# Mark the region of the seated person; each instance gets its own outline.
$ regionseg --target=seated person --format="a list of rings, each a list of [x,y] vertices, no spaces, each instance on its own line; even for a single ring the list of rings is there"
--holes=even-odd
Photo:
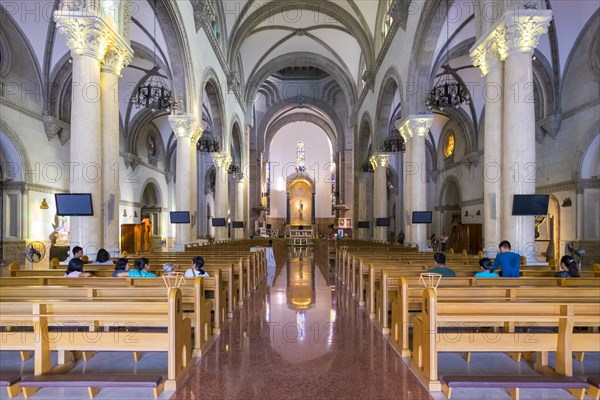
[[[560,271],[554,274],[555,277],[563,278],[576,277],[580,277],[576,261],[570,255],[566,255],[561,258],[560,265]]]
[[[126,258],[119,258],[115,264],[115,270],[112,275],[112,277],[125,277],[129,276],[129,268],[128,259]]]
[[[158,276],[156,274],[149,272],[150,265],[148,259],[144,257],[135,260],[134,266],[135,270],[129,270],[128,275],[130,277],[137,278],[154,277]]]
[[[69,260],[71,260],[76,258],[80,260],[83,255],[83,249],[79,246],[74,246],[72,249],[72,256],[67,257],[67,259],[63,262],[67,264],[71,261]]]
[[[175,271],[175,265],[172,263],[165,263],[163,266],[163,272],[164,274],[171,273]]]
[[[479,264],[481,269],[481,272],[475,273],[474,277],[481,278],[497,278],[500,276],[499,275],[493,272],[493,265],[490,259],[488,258],[483,258],[479,260]]]
[[[519,254],[511,252],[511,246],[510,242],[504,240],[500,242],[499,247],[500,252],[496,256],[495,260],[493,264],[493,270],[496,270],[501,267],[502,269],[502,277],[520,277],[520,264],[521,262]]]
[[[439,252],[434,254],[434,259],[436,266],[428,270],[429,273],[436,273],[440,274],[444,277],[454,277],[456,276],[455,272],[451,269],[445,266],[446,258],[446,254]]]
[[[66,272],[64,276],[69,278],[80,277],[90,277],[94,276],[91,273],[83,272],[84,263],[81,259],[77,258],[72,258],[69,262]]]
[[[100,248],[98,252],[94,264],[111,265],[115,264],[112,261],[109,252],[103,248]]]
[[[193,259],[193,266],[187,270],[185,271],[184,278],[206,277],[211,277],[208,273],[203,270],[204,262],[204,261],[203,257],[199,256],[195,256]]]

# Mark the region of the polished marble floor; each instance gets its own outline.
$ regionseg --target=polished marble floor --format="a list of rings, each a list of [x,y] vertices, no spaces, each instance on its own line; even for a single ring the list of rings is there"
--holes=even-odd
[[[165,391],[160,398],[180,400],[207,399],[373,399],[445,399],[441,392],[429,394],[410,371],[406,360],[401,359],[372,324],[353,299],[326,279],[330,272],[321,266],[316,266],[309,252],[291,252],[288,260],[278,260],[277,269],[269,271],[270,286],[263,284],[236,314],[209,350],[196,363],[178,391]],[[517,363],[504,354],[474,354],[469,364],[458,354],[441,354],[439,360],[440,373],[481,374],[536,374],[526,362]],[[128,353],[107,352],[98,354],[86,363],[80,361],[70,373],[121,372],[126,373],[165,374],[166,355],[162,353],[146,353],[137,364]],[[455,392],[453,398],[461,400],[509,400],[508,392],[497,389],[484,390],[463,389]],[[21,372],[22,376],[32,374],[33,360],[21,363],[18,352],[0,352],[0,370]],[[100,391],[96,399],[152,399],[149,390],[108,388]],[[86,389],[48,389],[39,391],[33,399],[87,399]],[[574,362],[574,375],[585,376],[600,374],[600,353],[587,353],[585,363]],[[561,400],[570,398],[568,393],[560,390],[522,390],[521,399]],[[6,399],[6,391],[0,391],[0,399]]]

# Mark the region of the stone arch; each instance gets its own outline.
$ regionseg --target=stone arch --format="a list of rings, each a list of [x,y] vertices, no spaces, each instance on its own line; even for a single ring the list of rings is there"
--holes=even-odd
[[[591,30],[595,28],[593,36],[597,38],[600,33],[600,9],[598,9],[590,18],[580,32],[577,38],[573,44],[570,52],[566,60],[562,78],[561,80],[560,93],[564,93],[564,85],[566,81],[566,78],[571,69],[571,65],[574,60],[575,54],[583,41],[586,35],[590,34]],[[594,55],[599,53],[589,53],[590,61],[589,63],[591,71],[597,75],[600,75],[600,65],[596,64],[591,60]],[[593,41],[593,46],[600,47],[598,40]],[[589,50],[593,52],[593,49]]]
[[[314,124],[320,127],[327,135],[331,143],[333,149],[335,149],[336,139],[334,129],[322,118],[313,114],[305,113],[294,113],[286,115],[279,119],[269,126],[266,133],[265,148],[265,159],[269,159],[270,153],[270,147],[273,140],[277,133],[286,125],[296,122],[306,122]]]
[[[572,179],[577,182],[582,179],[582,173],[584,161],[590,149],[592,144],[598,135],[600,135],[600,132],[597,127],[594,126],[588,131],[580,142],[575,153],[573,158],[572,171]]]
[[[333,108],[327,104],[317,99],[310,97],[305,97],[304,107],[319,111],[326,115],[331,121],[333,125],[335,136],[332,142],[333,149],[343,150],[341,148],[344,142],[344,133],[342,121],[338,118],[337,114]],[[280,115],[288,109],[298,106],[291,103],[287,100],[283,100],[269,108],[269,112],[262,118],[261,124],[257,130],[257,150],[264,151],[268,149],[266,145],[268,127],[274,122],[274,118]]]
[[[361,120],[360,127],[358,135],[358,149],[357,160],[359,169],[366,161],[368,164],[369,152],[370,147],[373,140],[373,123],[370,115],[368,111],[363,114]]]
[[[143,188],[140,194],[140,202],[142,206],[161,207],[163,206],[163,198],[159,183],[155,178],[151,177],[146,179],[142,187]]]
[[[442,209],[448,206],[458,206],[460,209],[462,202],[462,191],[459,180],[455,175],[450,175],[446,177],[446,178],[440,188],[439,194],[438,205]],[[454,202],[451,204],[444,204],[450,201]],[[450,195],[450,200],[445,196]]]
[[[376,110],[377,125],[375,129],[376,134],[372,135],[374,140],[377,144],[385,139],[389,132],[390,124],[393,124],[392,119],[396,118],[396,115],[400,116],[402,100],[402,86],[399,74],[395,66],[391,66],[384,76],[381,83]],[[393,102],[397,97],[397,103]]]
[[[352,109],[353,104],[355,104],[357,97],[355,85],[346,73],[336,63],[321,55],[310,52],[295,52],[279,56],[271,60],[262,67],[253,75],[248,78],[248,84],[246,88],[245,99],[248,109],[251,109],[255,99],[255,95],[264,82],[275,72],[285,67],[304,66],[311,66],[316,67],[328,73],[341,87],[345,97],[348,109]]]
[[[233,162],[239,164],[238,166],[242,167],[244,161],[243,158],[243,134],[241,128],[241,126],[238,115],[234,115],[230,123],[231,129],[231,146],[232,152],[231,154]]]
[[[210,117],[212,121],[213,136],[218,140],[220,140],[223,149],[227,148],[230,139],[226,129],[225,103],[221,85],[215,71],[211,68],[207,68],[204,73],[202,89],[202,95],[203,107],[208,105],[210,112]]]
[[[374,51],[373,38],[365,32],[370,32],[368,25],[361,27],[359,22],[347,11],[333,2],[327,1],[314,2],[302,0],[298,2],[274,2],[263,5],[244,19],[240,18],[232,30],[230,44],[227,59],[230,65],[234,65],[236,56],[239,52],[243,42],[250,36],[255,28],[268,17],[290,9],[297,10],[306,10],[322,13],[336,20],[349,30],[357,41],[365,57],[367,68],[369,70],[373,67],[375,58]]]
[[[0,162],[7,163],[11,163],[15,168],[14,172],[15,180],[23,181],[29,184],[31,180],[30,175],[26,174],[25,171],[31,171],[31,166],[27,152],[18,136],[4,121],[0,120],[0,133],[5,135],[9,142],[13,147],[15,151],[11,152],[7,155],[0,151]],[[8,168],[3,168],[3,172],[4,174],[3,179],[8,178],[7,173]],[[8,167],[6,163],[4,167]]]

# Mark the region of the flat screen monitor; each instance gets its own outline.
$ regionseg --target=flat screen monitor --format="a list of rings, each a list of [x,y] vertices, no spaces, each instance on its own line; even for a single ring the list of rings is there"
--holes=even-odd
[[[244,228],[244,222],[242,221],[233,221],[232,226],[234,228]]]
[[[57,216],[93,216],[93,211],[92,197],[91,193],[65,193],[61,194],[57,193],[55,197],[57,212]]]
[[[367,228],[367,230],[370,226],[370,222],[368,221],[358,221],[358,228]]]
[[[170,212],[170,220],[172,224],[183,224],[190,223],[190,215],[189,211],[177,211],[173,212]]]
[[[512,216],[527,216],[546,215],[548,212],[549,195],[538,194],[524,195],[515,194],[513,200]]]
[[[428,224],[432,223],[432,212],[430,211],[413,211],[412,216],[412,223],[415,224]]]
[[[215,227],[223,227],[227,226],[226,223],[226,219],[224,218],[212,218],[212,226]]]
[[[376,218],[376,222],[375,226],[390,226],[390,218]]]

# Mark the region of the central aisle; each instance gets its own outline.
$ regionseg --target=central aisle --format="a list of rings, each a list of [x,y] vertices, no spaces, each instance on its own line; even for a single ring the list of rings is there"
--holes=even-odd
[[[226,327],[215,343],[193,368],[181,388],[171,399],[303,399],[309,398],[330,399],[431,399],[427,392],[354,302],[346,293],[340,293],[330,286],[310,256],[296,256],[292,253],[284,265],[278,265],[272,287],[263,284]]]

